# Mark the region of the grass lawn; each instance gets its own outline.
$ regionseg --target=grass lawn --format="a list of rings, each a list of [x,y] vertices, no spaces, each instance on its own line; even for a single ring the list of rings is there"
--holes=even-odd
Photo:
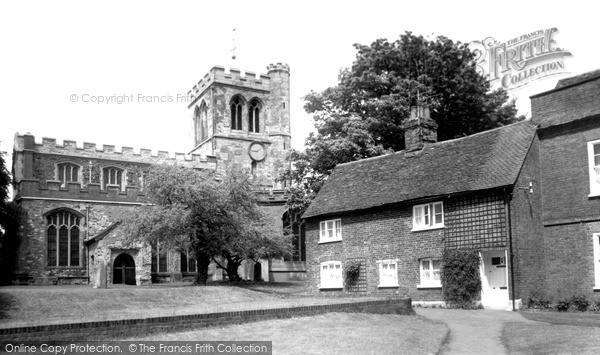
[[[237,310],[275,308],[290,306],[299,306],[367,300],[369,298],[329,298],[294,295],[301,292],[301,287],[281,285],[277,286],[245,285],[241,287],[219,284],[202,287],[187,284],[173,285],[162,285],[146,286],[116,286],[105,289],[95,289],[89,286],[40,286],[6,287],[0,288],[0,327],[4,328],[22,326],[74,322],[136,318],[231,311]],[[250,288],[257,287],[256,291]]]
[[[522,312],[523,316],[532,320],[539,321],[539,323],[509,323],[504,326],[502,337],[502,342],[511,354],[600,354],[600,315],[596,314],[582,313],[532,312]]]
[[[419,316],[383,315],[356,313],[329,313],[316,316],[264,321],[224,327],[215,327],[192,331],[166,334],[158,334],[145,338],[136,338],[130,340],[163,341],[273,341],[273,354],[434,354],[438,352],[449,331],[445,324],[435,322]]]

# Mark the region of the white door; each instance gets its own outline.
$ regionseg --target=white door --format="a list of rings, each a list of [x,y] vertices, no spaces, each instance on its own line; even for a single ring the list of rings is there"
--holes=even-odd
[[[506,308],[509,306],[508,287],[508,281],[507,272],[508,268],[506,250],[499,250],[497,251],[492,251],[482,252],[482,266],[481,270],[482,286],[482,303],[485,308]]]

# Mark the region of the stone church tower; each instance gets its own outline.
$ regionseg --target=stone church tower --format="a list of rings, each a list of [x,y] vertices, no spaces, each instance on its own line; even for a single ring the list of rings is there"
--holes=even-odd
[[[194,123],[194,147],[191,152],[205,156],[214,156],[219,164],[218,169],[225,169],[228,164],[237,165],[252,172],[259,185],[272,189],[281,190],[283,186],[275,180],[286,166],[286,156],[290,146],[290,72],[289,65],[278,63],[267,66],[268,73],[257,75],[252,72],[245,72],[244,77],[237,68],[226,72],[223,67],[215,66],[188,92],[191,102],[188,107]]]

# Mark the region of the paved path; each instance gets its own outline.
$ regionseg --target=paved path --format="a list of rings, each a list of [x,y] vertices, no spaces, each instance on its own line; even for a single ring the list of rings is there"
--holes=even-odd
[[[538,323],[525,318],[517,312],[513,312],[496,310],[463,310],[432,308],[415,308],[417,314],[436,321],[440,321],[446,323],[450,330],[450,340],[442,350],[442,354],[507,354],[506,350],[501,341],[502,330],[506,322],[519,322]]]

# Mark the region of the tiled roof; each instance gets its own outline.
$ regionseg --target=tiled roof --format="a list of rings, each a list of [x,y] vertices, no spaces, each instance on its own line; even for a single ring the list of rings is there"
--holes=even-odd
[[[305,218],[371,208],[383,205],[418,199],[471,191],[490,189],[514,184],[518,175],[535,133],[535,127],[528,120],[461,138],[427,145],[421,151],[415,152],[400,151],[392,154],[338,165],[303,216]]]
[[[600,77],[600,69],[597,70],[588,72],[575,76],[559,80],[555,88],[556,89],[557,89],[572,85],[588,80],[598,77]]]
[[[122,223],[120,222],[115,222],[110,225],[103,230],[95,236],[94,237],[84,241],[84,244],[88,245],[101,240],[109,234],[117,227]]]

